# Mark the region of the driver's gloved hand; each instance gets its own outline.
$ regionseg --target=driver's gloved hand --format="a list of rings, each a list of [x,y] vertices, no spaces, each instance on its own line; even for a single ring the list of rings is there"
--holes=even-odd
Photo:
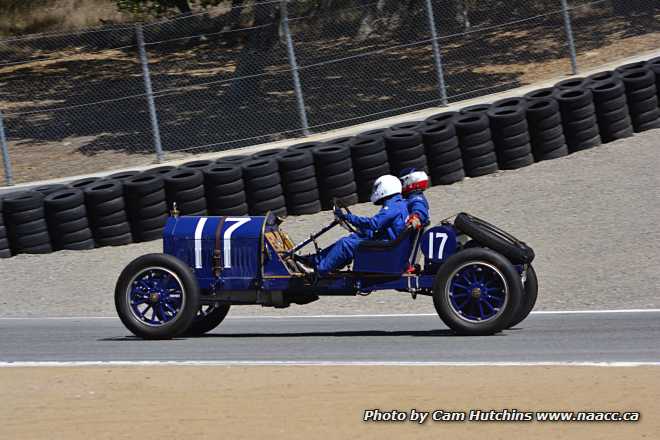
[[[421,220],[417,214],[413,214],[408,217],[408,218],[406,222],[406,225],[415,229],[421,229],[422,225],[422,224]]]
[[[344,212],[339,208],[335,207],[334,211],[334,215],[339,219],[341,220],[345,220],[346,218],[346,216]]]

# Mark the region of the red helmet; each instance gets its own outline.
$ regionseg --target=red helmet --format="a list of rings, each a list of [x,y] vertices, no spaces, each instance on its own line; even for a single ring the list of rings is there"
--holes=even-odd
[[[418,171],[414,169],[409,169],[411,170],[406,170],[401,174],[400,179],[402,183],[402,193],[404,195],[413,191],[420,190],[422,191],[427,189],[429,185],[429,179],[427,174],[423,171]]]

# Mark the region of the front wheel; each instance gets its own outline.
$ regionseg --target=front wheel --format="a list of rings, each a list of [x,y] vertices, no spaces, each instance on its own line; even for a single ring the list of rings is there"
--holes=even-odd
[[[524,285],[524,293],[520,305],[513,318],[511,323],[506,328],[512,328],[516,326],[526,319],[533,309],[536,303],[538,295],[538,279],[534,268],[530,265],[527,270],[526,275],[526,279]]]
[[[489,249],[479,248],[472,248],[463,250],[451,256],[439,269],[433,290],[434,307],[445,324],[457,333],[464,335],[490,335],[505,329],[511,322],[522,298],[522,283],[519,275],[514,266],[502,255]]]
[[[199,289],[196,279],[188,266],[174,256],[163,254],[148,254],[134,260],[122,271],[117,282],[115,292],[115,306],[122,323],[134,334],[145,339],[168,339],[181,335],[192,323],[199,308]]]

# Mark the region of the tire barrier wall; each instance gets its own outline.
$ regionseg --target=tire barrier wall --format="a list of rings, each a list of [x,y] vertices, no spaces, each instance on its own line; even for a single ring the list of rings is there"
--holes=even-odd
[[[459,112],[440,112],[422,121],[410,121],[322,142],[303,142],[281,149],[264,150],[252,155],[230,155],[218,159],[187,162],[178,167],[161,166],[142,171],[124,171],[107,176],[78,179],[67,184],[49,184],[0,196],[0,259],[23,253],[45,253],[63,249],[86,249],[159,239],[174,201],[182,215],[211,215],[220,216],[263,215],[269,210],[281,216],[311,214],[331,209],[333,197],[342,198],[347,205],[369,200],[373,183],[381,174],[396,174],[408,167],[427,170],[433,185],[449,185],[468,177],[477,177],[501,170],[521,168],[536,162],[564,157],[571,153],[632,136],[638,132],[660,127],[660,61],[660,57],[644,62],[633,63],[585,77],[569,78],[551,87],[534,90],[523,96],[465,107]]]

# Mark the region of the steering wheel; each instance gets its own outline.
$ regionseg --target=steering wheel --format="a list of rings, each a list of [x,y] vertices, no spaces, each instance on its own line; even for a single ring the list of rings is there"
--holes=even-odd
[[[354,233],[358,233],[359,231],[355,226],[343,219],[338,217],[335,213],[335,219],[339,224],[339,225],[345,229],[349,232]],[[334,197],[333,202],[333,213],[337,208],[345,214],[352,214],[348,207],[344,204],[342,200]]]

